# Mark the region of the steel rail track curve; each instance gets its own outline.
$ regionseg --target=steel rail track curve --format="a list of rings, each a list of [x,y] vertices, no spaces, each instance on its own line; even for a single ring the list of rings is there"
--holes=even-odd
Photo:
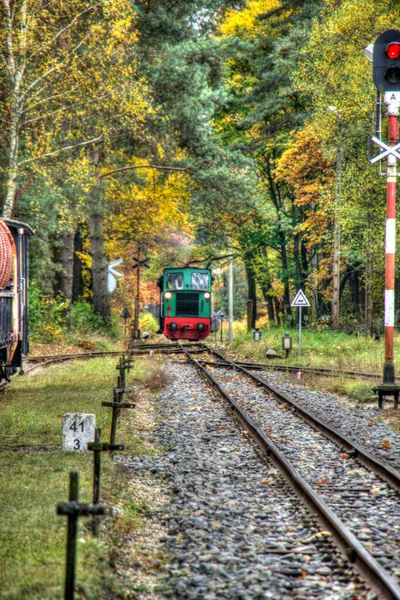
[[[211,385],[228,403],[234,414],[256,442],[263,452],[269,456],[274,463],[285,476],[292,487],[312,511],[316,513],[321,522],[332,534],[338,545],[348,558],[361,572],[386,598],[400,600],[400,588],[387,572],[374,558],[350,530],[335,514],[324,501],[299,474],[277,447],[252,420],[247,414],[236,402],[227,391],[200,362],[194,358],[189,350],[182,348],[183,351],[191,363],[199,370],[201,374]],[[393,469],[387,467],[398,476],[399,474]],[[242,370],[247,373],[246,369]]]

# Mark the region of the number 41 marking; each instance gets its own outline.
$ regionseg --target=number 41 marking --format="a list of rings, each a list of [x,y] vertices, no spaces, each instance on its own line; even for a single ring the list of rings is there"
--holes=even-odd
[[[77,422],[75,421],[71,424],[70,429],[71,431],[77,432],[79,429],[80,427],[80,431],[83,432],[84,430],[84,422],[82,422],[77,425]]]

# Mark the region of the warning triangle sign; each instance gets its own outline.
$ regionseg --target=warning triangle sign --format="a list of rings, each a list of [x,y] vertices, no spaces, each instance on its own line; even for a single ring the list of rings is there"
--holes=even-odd
[[[306,297],[304,293],[301,289],[299,289],[296,294],[294,299],[291,304],[292,307],[308,307],[311,305],[310,304]]]

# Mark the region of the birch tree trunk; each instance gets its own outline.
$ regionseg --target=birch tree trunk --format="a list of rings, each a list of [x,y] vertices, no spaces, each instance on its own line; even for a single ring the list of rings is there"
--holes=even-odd
[[[3,59],[6,65],[10,90],[9,143],[9,151],[7,172],[6,193],[3,208],[3,217],[8,218],[12,217],[13,210],[16,192],[18,169],[18,155],[21,118],[23,107],[23,99],[20,92],[21,88],[21,84],[25,72],[26,64],[27,30],[27,0],[23,0],[20,10],[21,26],[17,36],[13,35],[15,12],[15,7],[11,5],[10,0],[3,0],[3,4],[5,12],[6,38],[7,56]]]

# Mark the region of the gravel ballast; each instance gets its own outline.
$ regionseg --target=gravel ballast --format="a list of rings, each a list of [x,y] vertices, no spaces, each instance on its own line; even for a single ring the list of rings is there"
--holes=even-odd
[[[277,372],[257,372],[259,376],[267,382],[288,393],[299,404],[358,443],[371,453],[394,468],[400,470],[400,436],[389,427],[377,420],[381,412],[377,406],[371,406],[363,404],[354,407],[344,400],[333,394],[324,392],[308,390],[294,382],[285,374]]]
[[[285,403],[281,403],[270,395],[266,390],[258,386],[245,374],[239,373],[230,369],[218,368],[212,370],[215,378],[253,419],[291,462],[301,475],[319,494],[373,555],[381,565],[400,580],[400,534],[399,493],[385,482],[378,479],[373,471],[363,467],[360,463],[291,411]]]
[[[161,421],[153,435],[155,444],[163,447],[163,452],[156,456],[139,459],[119,458],[136,477],[151,475],[162,481],[163,492],[170,498],[159,516],[167,526],[167,534],[162,539],[171,560],[160,576],[170,597],[209,600],[220,598],[243,600],[254,598],[277,600],[306,600],[323,598],[327,600],[374,598],[351,568],[335,550],[330,535],[318,526],[311,515],[299,502],[274,466],[258,457],[248,439],[232,422],[225,409],[191,366],[170,364],[167,369],[175,381],[160,395],[159,406]]]

